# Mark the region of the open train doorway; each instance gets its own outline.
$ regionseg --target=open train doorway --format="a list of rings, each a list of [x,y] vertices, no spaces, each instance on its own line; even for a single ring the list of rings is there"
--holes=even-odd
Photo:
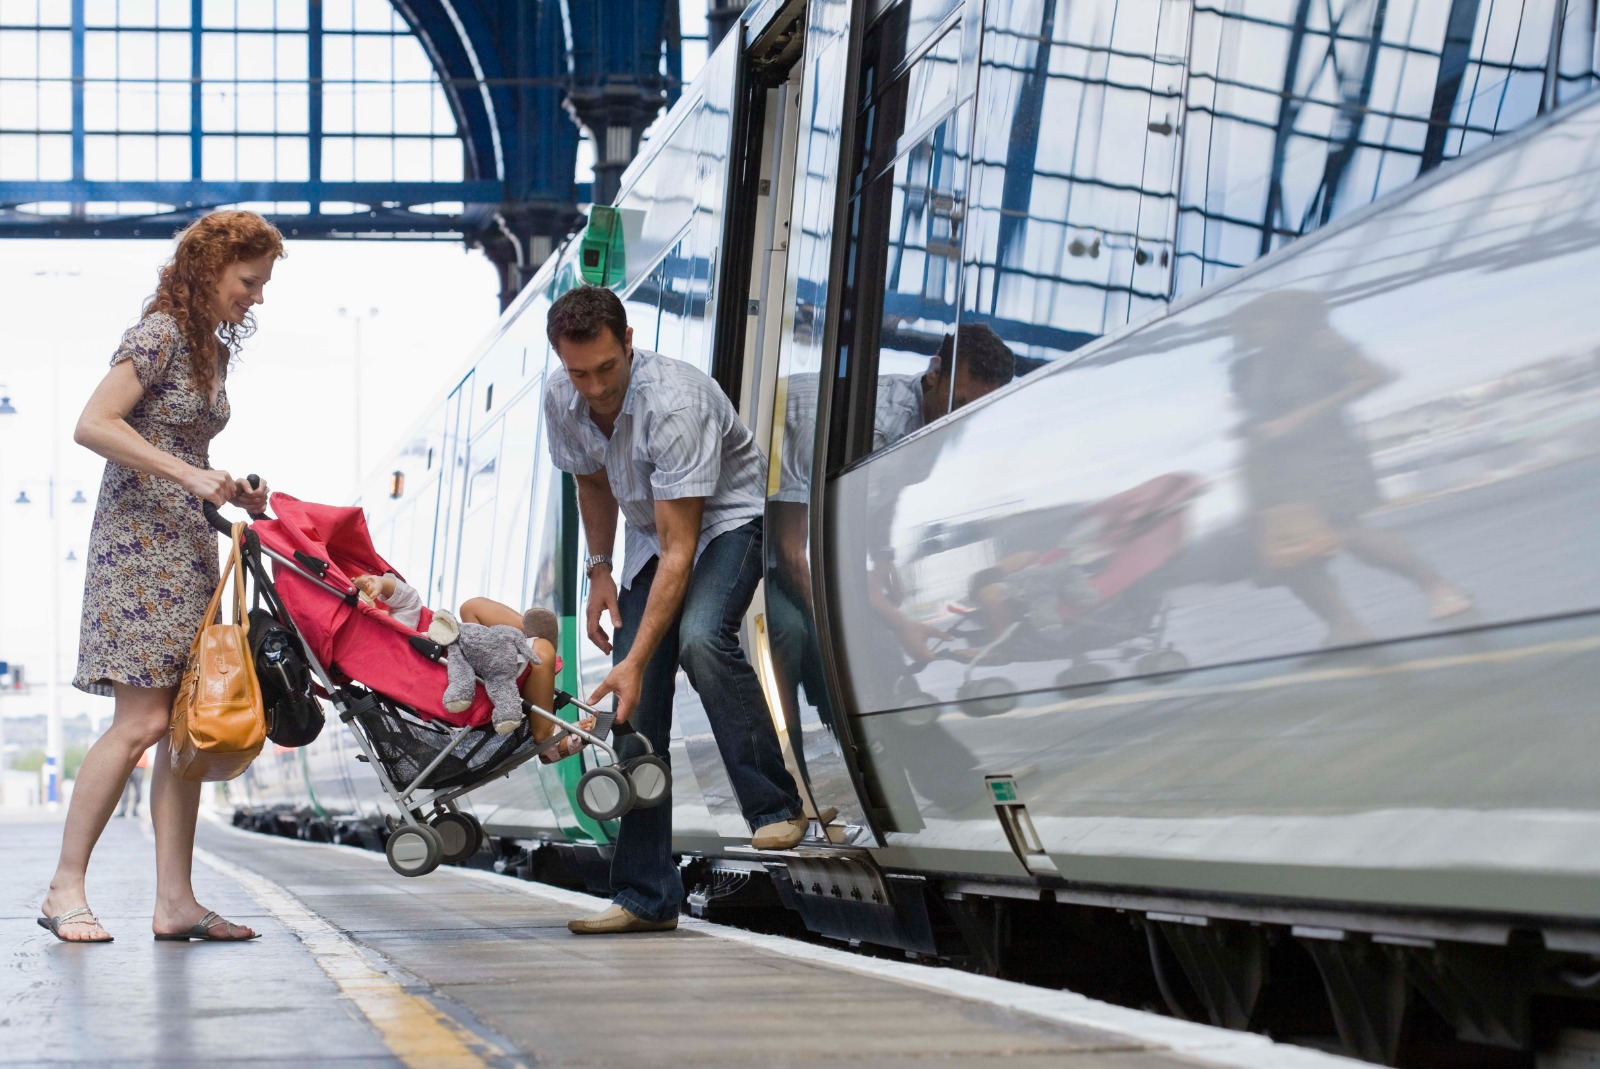
[[[779,483],[786,398],[779,372],[779,354],[784,330],[793,329],[787,296],[791,227],[794,214],[797,152],[803,125],[804,3],[790,3],[748,46],[735,94],[733,151],[726,236],[727,269],[722,283],[728,299],[718,302],[718,338],[711,372],[737,406],[770,460],[769,497]],[[787,609],[787,598],[775,593],[770,579],[756,594],[746,618],[744,638],[784,744],[786,763],[800,786],[814,841],[846,842],[854,835],[848,817],[859,810],[837,743],[786,665],[792,658],[775,642],[773,614]],[[770,565],[775,553],[769,532],[766,551]],[[832,769],[839,774],[817,777],[818,769]]]

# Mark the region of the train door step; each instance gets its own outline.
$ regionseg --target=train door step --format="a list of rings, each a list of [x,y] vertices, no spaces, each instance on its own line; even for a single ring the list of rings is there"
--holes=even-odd
[[[786,851],[758,851],[749,847],[728,848],[728,855],[761,862],[786,906],[798,912],[809,930],[820,935],[853,942],[864,941],[926,954],[935,951],[922,878],[886,876],[867,850],[859,848],[803,845]]]

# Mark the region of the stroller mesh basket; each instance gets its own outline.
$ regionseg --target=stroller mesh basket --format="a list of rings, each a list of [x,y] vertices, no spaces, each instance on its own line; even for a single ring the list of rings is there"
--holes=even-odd
[[[345,717],[356,720],[396,788],[404,789],[448,747],[459,730],[448,725],[422,721],[378,694],[368,694],[355,702]],[[540,745],[533,737],[528,720],[524,719],[514,731],[503,736],[488,726],[468,731],[430,773],[424,786],[435,791],[478,784],[494,776],[496,768],[514,762]]]

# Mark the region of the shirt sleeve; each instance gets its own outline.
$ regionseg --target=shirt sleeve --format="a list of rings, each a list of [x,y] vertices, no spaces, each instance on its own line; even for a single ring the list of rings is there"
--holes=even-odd
[[[711,497],[716,489],[720,474],[721,456],[721,436],[716,422],[705,413],[687,407],[656,415],[651,421],[645,447],[653,468],[651,479],[653,497],[659,500],[671,500],[696,497]]]
[[[162,380],[170,362],[182,340],[175,321],[165,314],[157,313],[144,318],[125,333],[110,362],[113,367],[125,361],[131,361],[138,381],[148,391]]]
[[[546,389],[544,404],[547,430],[546,439],[552,463],[559,469],[577,475],[589,475],[601,470],[604,464],[584,454],[577,433],[577,429],[569,411],[563,409],[559,398],[554,391]]]
[[[413,587],[395,576],[395,592],[386,600],[392,615],[399,621],[415,631],[419,626],[422,603],[419,593]],[[392,578],[394,573],[388,573]]]

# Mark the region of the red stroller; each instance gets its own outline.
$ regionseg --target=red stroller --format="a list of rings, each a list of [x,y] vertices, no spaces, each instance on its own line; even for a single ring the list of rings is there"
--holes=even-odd
[[[670,771],[641,734],[626,733],[634,753],[624,761],[606,740],[614,718],[559,690],[551,711],[523,702],[526,717],[509,734],[498,734],[491,725],[492,705],[480,684],[468,710],[450,714],[441,701],[447,680],[443,648],[381,610],[360,602],[350,577],[365,574],[399,573],[374,550],[361,508],[317,505],[278,492],[270,499],[277,518],[254,517],[243,540],[242,554],[270,614],[297,639],[319,695],[332,701],[341,721],[352,728],[363,759],[374,766],[384,790],[402,814],[391,826],[385,850],[392,868],[403,876],[423,876],[443,862],[459,862],[477,852],[484,838],[481,824],[454,804],[462,795],[552,749],[572,734],[609,756],[611,763],[592,768],[581,778],[576,792],[579,808],[596,820],[613,819],[632,808],[659,804],[670,788]],[[554,715],[569,703],[595,717],[594,729],[587,731]],[[208,502],[203,511],[214,528],[231,537],[232,527]],[[532,716],[554,724],[558,730],[541,742],[533,737]],[[433,614],[424,607],[420,626],[425,630]],[[269,576],[263,555],[274,562]]]
[[[981,621],[977,607],[963,607],[963,617],[949,634],[967,637],[972,644],[962,657],[943,650],[940,655],[961,660],[967,665],[956,695],[975,716],[1009,711],[1016,703],[1016,686],[1002,677],[975,678],[976,668],[1016,661],[1068,661],[1070,665],[1058,674],[1055,685],[1063,691],[1106,683],[1115,675],[1101,660],[1108,650],[1117,659],[1133,659],[1136,674],[1164,675],[1187,670],[1189,660],[1166,641],[1168,607],[1158,573],[1175,559],[1185,542],[1189,508],[1205,487],[1197,476],[1170,472],[1081,509],[1059,545],[981,570],[972,581],[974,602],[986,587],[1002,600],[1010,622]]]

